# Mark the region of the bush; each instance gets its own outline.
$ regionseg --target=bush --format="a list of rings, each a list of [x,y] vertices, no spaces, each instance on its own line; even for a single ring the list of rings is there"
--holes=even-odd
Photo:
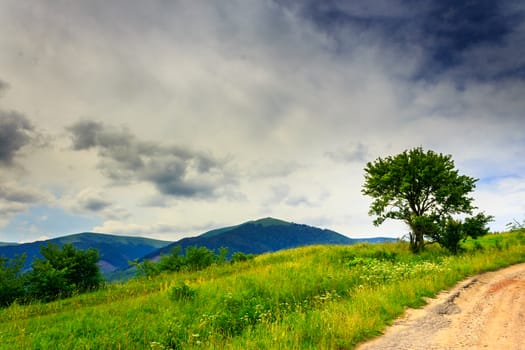
[[[246,254],[242,252],[236,252],[232,254],[231,263],[233,263],[245,261],[253,259],[256,256],[253,254]]]
[[[46,302],[52,301],[62,297],[67,297],[71,295],[75,288],[67,281],[65,268],[60,270],[52,266],[50,262],[47,260],[36,259],[32,266],[33,270],[28,273],[28,293],[30,298],[34,300],[38,300]]]
[[[136,275],[142,277],[152,277],[157,275],[161,273],[161,265],[158,263],[149,260],[145,260],[139,263],[137,259],[128,263],[131,264],[129,265],[136,267]]]
[[[25,253],[12,259],[8,259],[0,255],[0,307],[4,307],[9,305],[17,299],[23,299],[25,296],[25,278],[21,271],[26,258]]]
[[[166,271],[171,272],[177,272],[182,270],[193,271],[201,270],[210,266],[215,263],[220,264],[225,263],[228,255],[228,249],[224,247],[220,248],[217,255],[213,251],[205,247],[201,247],[193,246],[186,248],[185,256],[181,254],[182,248],[179,246],[174,246],[169,254],[161,256],[160,260],[156,262],[150,260],[146,260],[139,262],[136,260],[129,263],[131,265],[137,268],[137,276],[152,277]]]
[[[171,251],[170,254],[161,256],[161,258],[158,263],[158,268],[159,272],[162,271],[180,271],[185,264],[184,257],[180,255],[181,251],[181,246],[174,246]]]
[[[191,271],[195,271],[203,269],[211,265],[215,260],[215,253],[209,249],[205,247],[199,247],[193,246],[186,249],[185,260],[185,265],[187,269]]]
[[[44,301],[54,300],[60,297],[65,297],[69,296],[74,292],[83,292],[99,288],[103,281],[97,262],[99,261],[99,255],[97,250],[91,249],[84,251],[77,249],[71,244],[66,244],[60,249],[55,243],[40,247],[43,259],[35,259],[32,264],[32,270],[28,274],[28,290],[29,294],[32,298]]]
[[[192,300],[197,292],[195,290],[184,283],[183,283],[173,287],[170,292],[170,299],[174,301],[187,300]]]
[[[456,254],[462,250],[461,246],[461,242],[466,240],[469,236],[474,239],[486,235],[489,230],[487,225],[493,218],[480,213],[475,216],[466,218],[463,222],[449,218],[446,222],[441,234],[438,238],[438,243],[454,254]]]
[[[463,231],[463,226],[461,222],[453,220],[447,221],[446,227],[442,235],[441,235],[439,243],[444,247],[450,251],[451,253],[456,254],[460,251],[460,243],[462,239],[466,238]]]

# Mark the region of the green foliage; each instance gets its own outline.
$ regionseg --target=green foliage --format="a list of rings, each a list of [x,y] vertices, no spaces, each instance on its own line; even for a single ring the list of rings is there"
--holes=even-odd
[[[181,284],[175,286],[171,289],[170,294],[170,298],[174,301],[178,301],[182,300],[187,301],[193,299],[196,293],[195,289],[194,289],[190,287],[185,283],[181,283]]]
[[[461,243],[465,241],[469,237],[473,239],[486,235],[489,231],[487,224],[493,219],[492,216],[487,216],[482,213],[480,213],[472,217],[467,217],[464,221],[456,220],[449,218],[444,222],[444,227],[440,230],[440,234],[435,236],[436,241],[451,252],[451,253],[456,254],[462,250]]]
[[[25,254],[12,259],[8,259],[0,255],[0,307],[4,307],[11,304],[13,302],[18,299],[23,299],[25,292],[25,282],[24,277],[21,271],[26,258]]]
[[[464,238],[463,226],[461,222],[451,219],[446,222],[445,228],[443,232],[438,238],[438,242],[443,246],[449,250],[454,254],[457,254],[460,248],[460,243]]]
[[[28,291],[29,297],[33,300],[38,300],[48,302],[63,297],[67,297],[71,295],[74,290],[73,286],[69,284],[66,276],[67,272],[66,269],[58,269],[53,266],[49,260],[41,259],[35,259],[32,265],[32,270],[28,274]]]
[[[217,264],[221,264],[226,262],[228,257],[229,252],[228,248],[224,247],[220,247],[218,253],[215,257],[215,261]]]
[[[1,301],[0,305],[7,306],[15,300],[26,301],[38,300],[46,302],[70,296],[75,292],[84,292],[99,288],[103,281],[97,264],[99,257],[97,250],[91,249],[84,251],[76,249],[70,244],[66,244],[61,249],[56,245],[41,246],[42,258],[35,259],[31,265],[32,269],[28,272],[22,274],[21,269],[24,264],[25,256],[17,258],[9,262],[5,258],[0,258],[1,265],[0,270]]]
[[[242,262],[253,259],[256,256],[253,254],[246,254],[242,252],[236,252],[234,253],[233,253],[230,261],[232,264],[238,262]]]
[[[228,255],[228,249],[224,247],[220,248],[217,254],[205,247],[200,247],[192,246],[187,248],[184,255],[181,254],[182,248],[179,246],[174,246],[169,254],[161,256],[160,260],[156,262],[149,260],[145,260],[141,262],[135,261],[129,263],[137,268],[137,276],[152,277],[164,272],[194,271],[198,271],[208,267],[215,263],[216,264],[221,264],[225,263]]]
[[[485,235],[489,233],[489,229],[487,225],[489,222],[493,221],[493,216],[488,216],[482,213],[480,213],[472,217],[468,217],[464,220],[463,225],[463,232],[465,237],[470,237],[474,239]]]
[[[134,260],[129,262],[129,265],[135,267],[136,269],[136,276],[139,277],[150,277],[155,276],[161,273],[160,266],[162,266],[158,263],[147,259],[141,262],[138,262],[138,258]]]
[[[160,273],[162,271],[176,271],[174,272],[180,271],[185,264],[184,257],[180,255],[181,251],[181,246],[174,246],[170,254],[166,255],[162,255],[158,263],[157,269],[156,273]],[[150,275],[151,274],[146,273],[146,275]]]
[[[97,263],[100,259],[99,255],[97,250],[92,248],[85,250],[77,249],[71,244],[65,244],[60,248],[54,244],[49,244],[46,246],[41,246],[41,255],[46,259],[52,269],[56,270],[58,275],[62,274],[69,289],[82,292],[98,288],[103,281]],[[41,261],[37,258],[34,263],[39,264]]]
[[[472,198],[467,195],[474,190],[477,179],[459,174],[450,155],[438,154],[430,150],[425,152],[422,148],[418,147],[387,158],[379,158],[373,162],[369,162],[365,168],[365,180],[362,193],[374,198],[368,214],[376,216],[374,224],[379,225],[387,219],[403,220],[410,228],[410,249],[416,253],[424,247],[426,237],[439,242],[441,233],[447,232],[441,229],[449,217],[456,214],[471,214],[473,209]],[[447,239],[453,240],[451,236]]]
[[[348,266],[359,271],[359,278],[361,281],[361,286],[366,285],[379,285],[403,280],[413,278],[421,277],[431,274],[445,273],[449,267],[447,261],[443,259],[440,263],[436,263],[427,261],[416,261],[406,262],[382,260],[371,258],[363,258],[357,257],[348,262]]]
[[[142,257],[160,248],[169,244],[171,242],[155,240],[141,237],[126,237],[107,234],[101,234],[85,232],[61,237],[54,238],[45,243],[53,243],[62,246],[66,244],[72,244],[77,248],[81,249],[94,248],[98,250],[101,257],[104,257],[104,261],[117,269],[122,270],[127,268],[129,260]],[[14,245],[0,246],[0,255],[4,255],[9,258],[13,257],[17,254],[24,252],[27,256],[23,269],[28,271],[31,267],[34,257],[39,256],[42,242],[30,242]],[[112,272],[110,267],[105,268],[101,265],[101,272],[108,278],[112,278]]]
[[[313,246],[257,256],[248,262],[239,261],[234,264],[213,264],[204,270],[190,271],[184,268],[175,273],[163,273],[147,279],[134,279],[124,283],[112,283],[100,290],[45,304],[15,305],[0,311],[0,349],[24,348],[83,349],[105,349],[110,348],[135,349],[352,349],[360,342],[377,335],[407,308],[423,306],[425,297],[430,297],[470,275],[525,261],[525,235],[516,232],[511,234],[487,235],[477,239],[467,238],[462,253],[454,256],[438,245],[430,245],[419,255],[409,253],[405,242],[385,244],[361,244],[349,246]]]
[[[211,265],[215,260],[215,253],[209,249],[205,247],[199,247],[193,246],[186,249],[185,258],[185,266],[188,270],[192,271],[196,271],[201,270]]]

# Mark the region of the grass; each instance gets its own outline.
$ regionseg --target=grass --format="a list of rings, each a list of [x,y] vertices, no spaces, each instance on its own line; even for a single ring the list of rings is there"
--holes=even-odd
[[[363,244],[348,246],[312,246],[263,255],[242,263],[216,265],[202,271],[161,275],[151,279],[137,279],[122,283],[110,283],[102,290],[46,304],[14,305],[0,311],[0,349],[192,349],[196,348],[217,349],[350,349],[360,342],[378,335],[408,307],[424,306],[424,297],[430,297],[470,275],[525,261],[525,232],[513,232],[486,236],[478,240],[465,242],[466,252],[457,256],[451,256],[437,246],[430,246],[420,255],[411,255],[405,243]]]

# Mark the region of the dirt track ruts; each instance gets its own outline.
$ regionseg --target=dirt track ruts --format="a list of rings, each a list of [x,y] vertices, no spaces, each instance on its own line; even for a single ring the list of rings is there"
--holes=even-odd
[[[421,309],[408,309],[404,316],[387,329],[384,335],[358,346],[357,350],[375,350],[396,349],[409,350],[487,349],[508,350],[525,350],[525,264],[519,264],[496,271],[484,273],[470,278],[448,291],[440,293],[435,299],[429,299],[427,305]]]

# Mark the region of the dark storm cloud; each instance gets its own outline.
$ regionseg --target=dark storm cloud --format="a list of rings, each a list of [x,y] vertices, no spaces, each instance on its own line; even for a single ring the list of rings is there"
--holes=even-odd
[[[34,128],[30,121],[23,115],[15,111],[6,111],[0,110],[0,165],[11,166],[13,162],[15,155],[25,146],[31,143],[34,130]]]
[[[83,121],[75,124],[68,128],[72,135],[73,147],[76,150],[84,150],[93,147],[97,146],[97,139],[98,135],[102,130],[104,126],[100,123],[89,121]]]
[[[512,1],[505,2],[489,0],[468,1],[446,0],[429,0],[425,1],[403,0],[390,1],[376,0],[363,2],[338,0],[316,1],[275,0],[283,5],[292,9],[324,31],[338,42],[338,48],[341,54],[350,54],[363,45],[379,45],[383,50],[392,49],[422,57],[420,65],[412,74],[415,79],[433,80],[452,70],[455,79],[473,79],[477,80],[496,79],[508,76],[525,78],[524,32],[525,10]]]
[[[178,197],[208,197],[217,195],[223,187],[229,184],[234,180],[227,176],[220,162],[205,154],[181,147],[167,146],[139,140],[135,136],[125,129],[116,129],[94,121],[79,121],[67,129],[71,134],[74,150],[84,150],[92,148],[96,148],[100,157],[99,167],[103,174],[117,182],[123,183],[137,181],[145,181],[154,184],[160,193]]]
[[[516,78],[525,78],[525,63],[522,45],[517,44],[517,39],[523,42],[523,34],[524,12],[517,9],[512,9],[506,6],[512,2],[501,2],[488,0],[478,1],[462,1],[449,0],[445,1],[436,1],[421,23],[422,32],[421,43],[428,55],[428,68],[432,63],[437,69],[437,73],[451,68],[455,70],[457,79],[474,79],[478,80],[495,79],[508,76]],[[484,53],[490,53],[484,60],[490,64],[480,65],[481,61],[474,56],[479,49],[488,50]]]
[[[80,203],[84,209],[91,211],[96,212],[103,210],[107,208],[112,204],[108,201],[100,198],[87,198],[86,200],[81,203]]]
[[[0,178],[0,227],[10,220],[12,216],[23,212],[33,205],[40,203],[48,203],[52,201],[52,197],[48,194],[39,190],[26,185],[21,185],[17,183],[6,183],[5,179]]]
[[[4,185],[0,185],[0,198],[8,202],[15,203],[19,203],[30,204],[39,201],[43,199],[43,195],[35,190],[26,189]]]

